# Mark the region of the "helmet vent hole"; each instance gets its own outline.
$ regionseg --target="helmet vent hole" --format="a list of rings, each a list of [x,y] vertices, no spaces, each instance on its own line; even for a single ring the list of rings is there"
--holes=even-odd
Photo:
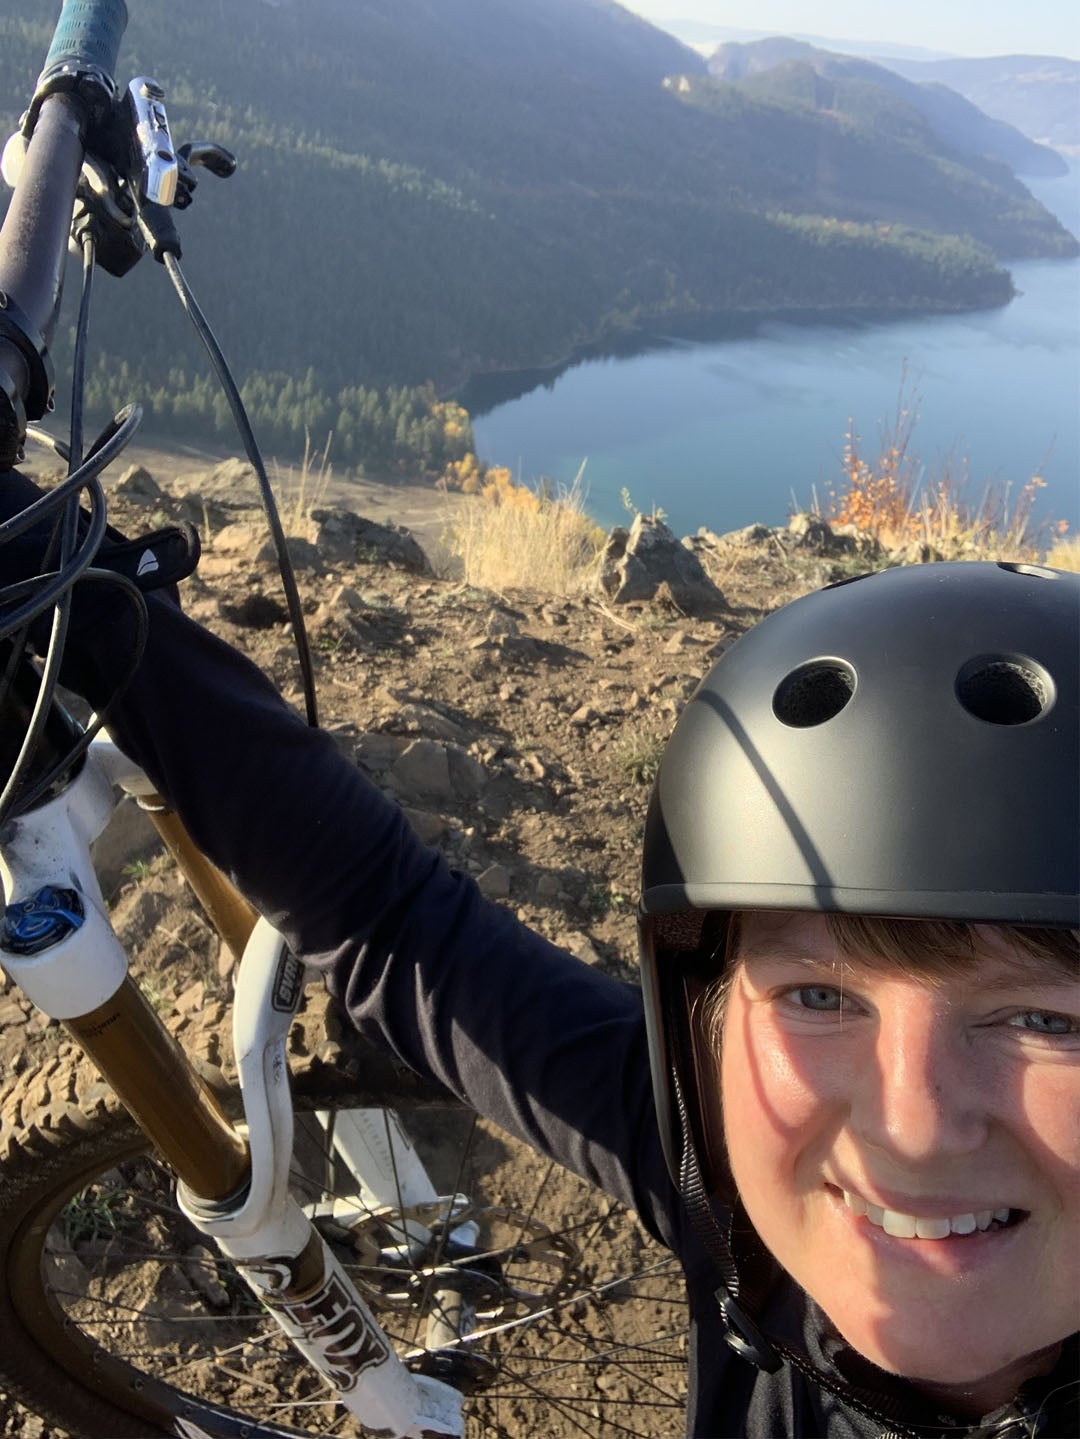
[[[982,656],[968,662],[961,670],[957,678],[956,690],[961,705],[975,717],[989,723],[1008,726],[1025,724],[1035,719],[1049,707],[1053,698],[1053,685],[1047,673],[1033,661],[1022,657]]]
[[[998,568],[1016,574],[1052,580],[1058,579],[1059,575],[1055,570],[1042,566],[1013,562],[998,562]]]
[[[830,659],[812,661],[800,666],[784,678],[776,689],[773,700],[773,712],[781,722],[792,727],[807,728],[825,723],[841,712],[853,696],[856,686],[855,670],[844,661]]]

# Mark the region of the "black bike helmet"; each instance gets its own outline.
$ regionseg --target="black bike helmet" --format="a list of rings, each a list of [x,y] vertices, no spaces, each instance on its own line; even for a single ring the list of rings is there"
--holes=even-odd
[[[640,937],[653,1077],[665,1150],[675,1178],[698,1129],[686,1016],[691,994],[706,968],[716,977],[725,913],[745,909],[777,909],[1073,927],[1080,923],[1080,576],[1023,564],[945,563],[892,570],[843,582],[792,603],[764,620],[729,650],[701,683],[678,722],[659,769],[645,830]]]

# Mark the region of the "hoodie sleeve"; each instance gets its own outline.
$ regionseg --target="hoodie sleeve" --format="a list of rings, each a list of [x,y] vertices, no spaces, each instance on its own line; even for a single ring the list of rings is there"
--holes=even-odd
[[[294,951],[319,968],[356,1028],[420,1074],[433,1078],[495,1122],[633,1207],[660,1238],[672,1196],[657,1137],[640,994],[559,950],[480,894],[475,884],[419,841],[399,809],[342,756],[329,736],[308,727],[285,706],[268,680],[242,656],[190,620],[167,597],[150,596],[150,638],[134,679],[109,714],[110,732],[178,811],[196,843],[285,935]],[[110,698],[124,666],[132,619],[119,606],[82,631],[65,662],[64,681],[99,708]]]

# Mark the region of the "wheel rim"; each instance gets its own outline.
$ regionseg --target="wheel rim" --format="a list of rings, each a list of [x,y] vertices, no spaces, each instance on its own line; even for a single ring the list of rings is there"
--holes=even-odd
[[[214,1256],[176,1208],[170,1182],[127,1140],[107,1157],[108,1170],[87,1183],[85,1174],[38,1208],[30,1225],[39,1242],[20,1245],[12,1292],[32,1294],[27,1264],[38,1266],[37,1301],[24,1299],[20,1313],[40,1344],[82,1382],[129,1411],[169,1418],[173,1430],[230,1435],[361,1434],[361,1428],[327,1393],[223,1260]],[[469,1439],[540,1433],[555,1439],[579,1435],[674,1435],[683,1432],[686,1356],[686,1296],[674,1259],[649,1242],[618,1207],[524,1150],[526,1169],[508,1140],[488,1136],[507,1155],[483,1181],[488,1193],[473,1202],[482,1233],[479,1254],[503,1267],[503,1296],[480,1304],[476,1329],[460,1347],[488,1370],[468,1376]],[[340,1241],[334,1245],[362,1289],[376,1294],[375,1310],[400,1351],[413,1366],[439,1373],[425,1347],[433,1266],[417,1268],[409,1280],[414,1295],[430,1295],[408,1304],[400,1291],[378,1295],[381,1281],[355,1252],[343,1255]],[[541,1215],[546,1190],[561,1218],[557,1226]],[[540,1198],[518,1199],[515,1183],[532,1186]],[[310,1173],[297,1177],[302,1198],[312,1195]]]

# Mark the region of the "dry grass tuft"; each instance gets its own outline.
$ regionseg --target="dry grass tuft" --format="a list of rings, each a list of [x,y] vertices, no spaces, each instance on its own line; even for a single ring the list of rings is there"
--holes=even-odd
[[[329,461],[332,433],[328,437],[321,451],[313,450],[309,433],[305,430],[305,448],[299,467],[291,466],[285,471],[274,461],[272,487],[279,504],[283,529],[288,536],[306,536],[311,511],[323,505],[333,476],[333,470]]]
[[[665,747],[663,740],[656,736],[646,733],[635,733],[627,736],[617,743],[613,752],[616,763],[621,771],[636,784],[652,784],[658,773],[660,761]]]
[[[1051,567],[1074,572],[1080,572],[1080,536],[1071,536],[1067,537],[1063,535],[1056,540],[1047,552],[1046,563]]]
[[[570,594],[587,586],[606,536],[585,513],[581,470],[569,489],[544,486],[537,490],[514,484],[507,469],[486,470],[481,484],[466,490],[466,498],[456,509],[443,541],[451,556],[459,560],[466,583],[493,590],[524,588],[555,594]]]
[[[1063,534],[1064,524],[1037,523],[1033,514],[1036,497],[1046,482],[1038,475],[1031,476],[1016,493],[1009,484],[989,485],[973,500],[966,462],[947,457],[937,472],[929,474],[911,447],[918,416],[918,395],[906,395],[906,377],[902,380],[894,418],[883,427],[879,451],[875,459],[866,459],[854,423],[850,421],[843,454],[841,488],[830,492],[823,517],[834,525],[848,525],[875,538],[890,555],[897,558],[988,559],[1039,561],[1053,533]]]

